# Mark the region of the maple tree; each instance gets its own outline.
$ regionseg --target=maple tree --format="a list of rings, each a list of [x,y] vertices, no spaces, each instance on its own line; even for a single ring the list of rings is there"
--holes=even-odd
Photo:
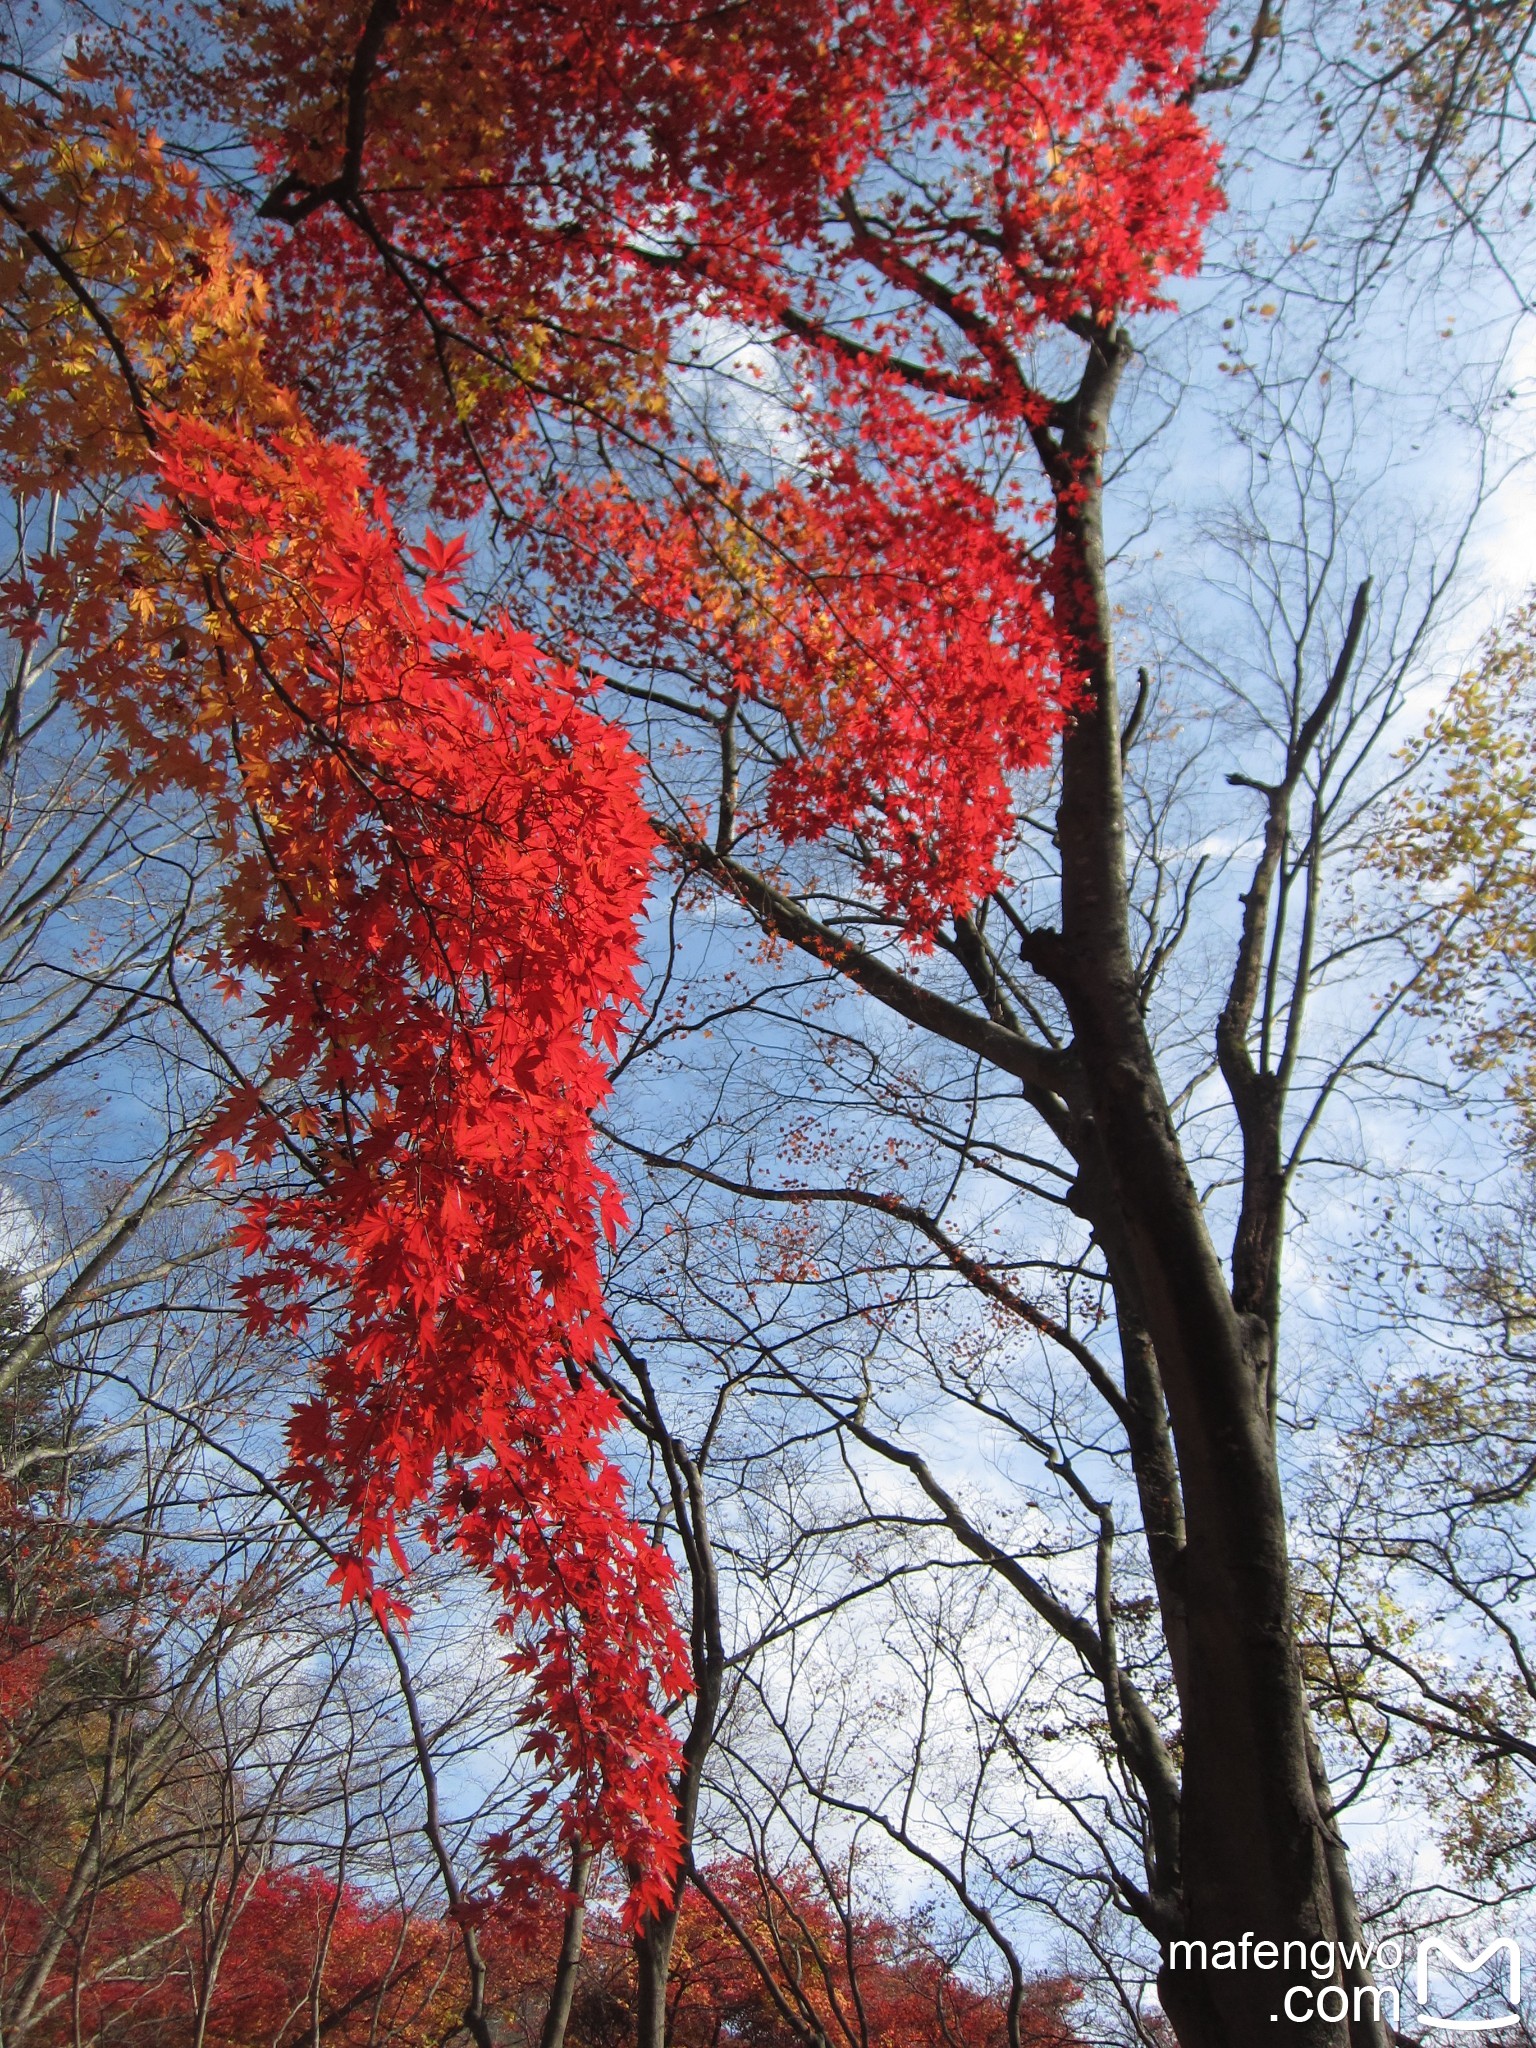
[[[405,2048],[424,2048],[452,2031],[464,1997],[453,1968],[453,1930],[438,1920],[386,1910],[315,1871],[283,1870],[261,1875],[221,1905],[234,1914],[234,1936],[221,1958],[212,1996],[201,2008],[197,1992],[206,1967],[203,1930],[188,1916],[186,1899],[174,1880],[156,1876],[113,1887],[96,1906],[85,1955],[67,1957],[42,1987],[39,2015],[22,2037],[49,2047],[79,2039],[126,2044],[190,2037],[200,2021],[202,2041],[241,2048],[253,2043],[312,2039],[312,2006],[325,2038],[354,2045],[384,2038]],[[0,1898],[9,1937],[21,1946],[36,1939],[36,1921],[12,1899]],[[320,1996],[311,2001],[318,1964]]]

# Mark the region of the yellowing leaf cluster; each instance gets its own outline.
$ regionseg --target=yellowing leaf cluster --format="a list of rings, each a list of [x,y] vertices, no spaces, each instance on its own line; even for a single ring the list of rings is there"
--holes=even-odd
[[[67,86],[55,95],[0,102],[0,289],[7,315],[0,327],[0,383],[8,399],[0,440],[6,482],[25,500],[46,493],[108,495],[145,470],[150,457],[155,407],[270,425],[287,424],[292,411],[262,367],[263,280],[236,256],[225,214],[154,136],[139,129],[125,93],[106,106]]]
[[[1424,937],[1417,997],[1421,1009],[1447,1019],[1463,1066],[1505,1069],[1525,1145],[1536,1153],[1536,882],[1536,600],[1535,594],[1486,639],[1475,667],[1459,680],[1416,748],[1417,786],[1395,805],[1377,855],[1378,864],[1418,897]]]

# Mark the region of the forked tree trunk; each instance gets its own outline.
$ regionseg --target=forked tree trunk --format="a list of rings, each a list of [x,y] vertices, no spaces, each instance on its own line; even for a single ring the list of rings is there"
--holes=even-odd
[[[1058,531],[1059,603],[1072,609],[1092,694],[1073,719],[1064,743],[1058,826],[1062,867],[1061,933],[1043,935],[1037,965],[1059,986],[1073,1026],[1073,1148],[1082,1163],[1077,1203],[1105,1246],[1125,1328],[1145,1333],[1170,1428],[1182,1505],[1182,1538],[1158,1578],[1182,1714],[1182,1763],[1177,1843],[1168,1845],[1148,1912],[1163,1944],[1160,1998],[1183,2048],[1254,2048],[1265,2042],[1306,2043],[1308,2048],[1385,2048],[1389,2037],[1365,1997],[1360,2020],[1286,2019],[1282,1972],[1208,1966],[1218,1942],[1348,1942],[1359,1925],[1311,1730],[1295,1635],[1286,1520],[1270,1411],[1273,1329],[1262,1300],[1241,1306],[1224,1272],[1176,1133],[1144,1020],[1129,932],[1120,737],[1100,508],[1099,466],[1113,394],[1129,350],[1122,336],[1105,336],[1091,359],[1065,439]],[[1283,1207],[1268,1219],[1276,1257]],[[1285,1201],[1278,1170],[1270,1199]]]

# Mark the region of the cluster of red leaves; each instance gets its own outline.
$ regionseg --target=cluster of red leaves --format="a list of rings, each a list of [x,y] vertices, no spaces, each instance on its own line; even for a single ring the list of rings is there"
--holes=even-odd
[[[18,1497],[13,1488],[0,1482],[0,1779],[4,1776],[57,1657],[89,1640],[94,1618],[89,1592],[98,1567],[98,1553],[92,1530],[65,1525],[37,1512]]]
[[[299,432],[261,442],[233,430],[163,417],[156,423],[161,501],[139,518],[143,598],[106,637],[88,620],[87,717],[112,724],[151,777],[204,795],[228,831],[213,968],[268,1030],[260,1084],[231,1091],[212,1134],[216,1161],[266,1180],[286,1154],[291,1187],[250,1202],[238,1239],[255,1261],[243,1287],[252,1326],[305,1328],[314,1302],[330,1301],[314,1395],[291,1423],[293,1469],[317,1506],[342,1505],[358,1539],[341,1588],[382,1602],[369,1563],[408,1517],[468,1556],[502,1592],[513,1665],[532,1679],[529,1746],[574,1786],[570,1826],[607,1836],[633,1865],[664,1872],[675,1832],[665,1777],[672,1741],[651,1692],[687,1683],[666,1601],[669,1570],[627,1516],[622,1478],[603,1452],[613,1404],[580,1369],[606,1334],[595,1236],[623,1221],[616,1190],[592,1163],[591,1117],[627,1003],[651,848],[629,747],[517,633],[463,626],[449,609],[462,546],[429,537],[408,580],[399,540],[356,455]],[[195,582],[211,601],[198,621],[178,598]]]
[[[959,9],[922,0],[793,0],[720,14],[592,0],[551,13],[518,0],[408,0],[400,7],[242,6],[230,18],[231,66],[293,235],[278,253],[280,347],[385,461],[407,441],[446,506],[478,505],[490,487],[558,556],[563,584],[586,577],[615,612],[614,576],[628,577],[632,617],[615,619],[618,647],[674,633],[739,696],[782,714],[789,738],[763,821],[783,839],[846,834],[867,881],[918,941],[990,887],[1013,821],[1007,778],[1040,762],[1073,697],[1076,628],[1062,578],[1036,559],[1023,510],[995,481],[1052,410],[1026,371],[1032,341],[1052,326],[1082,334],[1158,302],[1169,275],[1192,268],[1215,197],[1213,150],[1187,100],[1209,9],[1206,0],[993,0]],[[728,489],[675,402],[704,328],[762,338],[777,354],[774,394],[792,453]],[[762,578],[749,589],[719,539],[722,520],[750,531]],[[611,521],[605,549],[585,519],[595,463]],[[348,121],[338,115],[337,78],[349,78]],[[567,465],[551,476],[551,434]]]
[[[311,2039],[315,2004],[323,2038],[335,2048],[359,2048],[385,2038],[397,2048],[432,2048],[452,2031],[463,2005],[454,1930],[437,1920],[381,1907],[351,1887],[339,1889],[318,1871],[287,1869],[267,1872],[212,1897],[207,1919],[192,1913],[181,1886],[161,1873],[140,1874],[101,1889],[78,1949],[69,1943],[40,1991],[38,2016],[27,2035],[36,2048],[64,2048],[83,2039],[105,2048],[159,2048],[159,2044],[198,2038],[210,2048],[251,2048],[276,2042],[289,2048]],[[0,1924],[8,1954],[35,1954],[47,1918],[38,1903],[0,1891]],[[224,1941],[212,1952],[208,1935],[216,1929]]]
[[[1207,0],[999,0],[960,8],[918,0],[796,0],[719,15],[623,0],[581,0],[554,13],[523,0],[414,0],[385,10],[358,0],[347,6],[249,7],[231,13],[229,68],[244,90],[244,117],[284,184],[280,209],[292,214],[347,175],[336,88],[371,29],[367,140],[350,196],[365,195],[373,225],[411,260],[389,297],[375,258],[337,211],[313,213],[290,253],[297,285],[333,339],[360,315],[369,341],[351,391],[382,406],[387,377],[408,397],[422,369],[400,311],[414,300],[452,320],[482,319],[504,343],[520,329],[525,361],[549,388],[601,390],[600,357],[665,347],[706,296],[713,312],[826,311],[839,287],[862,299],[872,276],[900,285],[902,262],[944,274],[983,327],[1016,341],[1046,323],[1120,316],[1157,303],[1167,275],[1193,266],[1213,200],[1213,148],[1186,101],[1210,9]],[[877,373],[892,348],[918,343],[932,372],[978,404],[1025,396],[974,383],[925,334],[918,308],[871,302],[859,314]],[[494,445],[496,407],[529,402],[533,377],[520,388],[478,394]],[[861,227],[842,210],[863,179],[878,187],[879,211]],[[436,453],[469,482],[462,438],[450,432]]]
[[[890,478],[883,492],[847,462],[807,497],[827,525],[826,562],[808,593],[801,578],[786,596],[783,668],[765,677],[801,746],[772,773],[767,818],[788,839],[816,839],[841,826],[869,845],[863,870],[886,904],[917,934],[986,894],[997,883],[996,854],[1012,825],[1008,776],[1044,765],[1071,691],[1041,590],[972,481],[959,472],[915,488],[909,477]]]
[[[466,1995],[457,1931],[441,1920],[388,1907],[309,1868],[268,1871],[215,1895],[208,1923],[223,1934],[216,1959],[177,1884],[143,1872],[102,1890],[80,1953],[66,1952],[45,1986],[30,2039],[40,2048],[61,2048],[82,2037],[107,2048],[143,2048],[188,2034],[201,2001],[207,2048],[295,2047],[310,2038],[314,2018],[335,2048],[386,2040],[401,2048],[426,2048],[453,2032]],[[723,2040],[793,2048],[805,2038],[785,2011],[820,2028],[822,2039],[877,2048],[926,2048],[938,2038],[962,2048],[1003,2048],[1009,2037],[1006,1994],[961,1976],[932,1946],[920,1917],[882,1918],[849,1905],[841,1919],[812,1884],[789,1877],[766,1895],[751,1866],[737,1862],[713,1868],[708,1879],[770,1972],[772,1990],[744,1947],[695,1891],[685,1899],[675,1941],[667,2035],[677,2048],[715,2048]],[[621,2048],[634,2037],[634,1955],[619,1913],[600,1901],[592,1911],[567,2038],[574,2048]],[[491,2013],[536,2037],[561,1942],[558,1914],[512,1927],[491,1920],[481,1930]],[[1059,1977],[1025,1985],[1019,2019],[1018,2048],[1081,2048],[1068,2012],[1078,1993]],[[0,1888],[0,1923],[10,1952],[26,1955],[36,1942],[39,1907]]]
[[[997,854],[1012,825],[1010,776],[1044,765],[1074,691],[1038,574],[970,477],[956,468],[917,487],[905,476],[887,477],[882,490],[844,453],[807,487],[785,482],[755,493],[718,490],[709,508],[645,505],[621,487],[570,492],[545,514],[545,547],[552,571],[598,542],[621,575],[624,601],[606,644],[640,668],[660,657],[707,679],[712,697],[773,705],[786,718],[795,743],[767,778],[762,821],[785,841],[814,841],[841,829],[857,839],[865,879],[917,945],[956,907],[972,904],[997,884]]]

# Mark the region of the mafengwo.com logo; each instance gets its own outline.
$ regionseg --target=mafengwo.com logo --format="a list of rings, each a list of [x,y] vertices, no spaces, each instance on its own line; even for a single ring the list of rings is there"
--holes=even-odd
[[[1415,1983],[1418,2026],[1448,2033],[1480,2034],[1507,2026],[1517,2021],[1521,1987],[1521,1950],[1514,1938],[1495,1939],[1476,1955],[1465,1953],[1445,1937],[1428,1937],[1417,1944]]]
[[[1397,1983],[1405,1960],[1404,1944],[1392,1936],[1373,1944],[1294,1941],[1280,1944],[1248,1934],[1235,1942],[1174,1941],[1169,1948],[1173,1968],[1275,1971],[1277,2008],[1271,2020],[1343,2022],[1373,2019],[1400,2028],[1402,1996]],[[1488,2036],[1518,2023],[1522,1968],[1520,1944],[1511,1937],[1498,1937],[1474,1953],[1442,1935],[1418,1940],[1413,1953],[1412,1992],[1416,2030],[1450,2038]]]

